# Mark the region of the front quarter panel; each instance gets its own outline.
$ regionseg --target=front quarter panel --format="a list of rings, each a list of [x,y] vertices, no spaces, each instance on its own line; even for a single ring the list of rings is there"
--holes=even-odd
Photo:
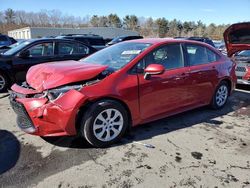
[[[134,125],[138,123],[140,118],[139,117],[139,112],[138,91],[138,79],[136,74],[132,74],[124,73],[117,71],[98,83],[90,86],[85,87],[82,89],[82,93],[87,96],[89,101],[94,102],[103,99],[112,99],[117,100],[125,104],[128,109],[132,119],[132,124]]]
[[[88,98],[81,93],[75,90],[71,90],[66,93],[60,98],[54,101],[49,101],[45,98],[36,99],[32,98],[17,98],[16,100],[24,105],[26,110],[30,117],[34,125],[36,130],[33,134],[43,136],[53,136],[72,135],[76,135],[75,122],[75,118],[79,108],[84,102]]]

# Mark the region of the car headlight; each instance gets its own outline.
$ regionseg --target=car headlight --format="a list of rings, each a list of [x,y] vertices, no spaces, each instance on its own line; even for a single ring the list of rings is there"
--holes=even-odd
[[[72,86],[65,86],[54,89],[52,89],[45,92],[47,92],[47,96],[49,99],[50,100],[55,100],[62,96],[65,93],[71,90],[76,90],[78,91],[84,86],[80,85],[74,85]]]

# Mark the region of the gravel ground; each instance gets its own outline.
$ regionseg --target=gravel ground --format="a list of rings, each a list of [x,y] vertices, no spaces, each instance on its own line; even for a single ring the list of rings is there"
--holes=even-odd
[[[81,188],[98,187],[209,187],[250,187],[250,88],[241,88],[234,92],[224,109],[217,111],[204,107],[137,127],[132,130],[120,143],[109,148],[103,149],[91,148],[84,140],[74,137],[43,138],[29,135],[20,131],[15,123],[15,115],[9,105],[7,98],[1,98],[5,94],[0,94],[0,183],[0,187],[56,187],[60,188],[67,187],[77,187]],[[146,148],[143,144],[151,144],[154,148]]]

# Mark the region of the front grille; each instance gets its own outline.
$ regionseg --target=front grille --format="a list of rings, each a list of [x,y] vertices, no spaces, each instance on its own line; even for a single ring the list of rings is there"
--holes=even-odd
[[[236,69],[236,71],[241,72],[246,72],[246,68],[244,67],[237,66]]]
[[[17,115],[17,120],[18,126],[22,129],[34,128],[34,126],[25,108],[22,104],[18,102],[13,99],[12,100],[11,98],[10,103],[14,111]]]
[[[237,76],[237,79],[242,79],[244,77],[240,76]]]

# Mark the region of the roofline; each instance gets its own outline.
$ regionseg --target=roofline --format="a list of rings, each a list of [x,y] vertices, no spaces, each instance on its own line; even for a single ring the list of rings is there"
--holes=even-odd
[[[15,30],[31,29],[53,29],[58,30],[56,29],[60,30],[62,29],[69,30],[76,29],[74,30],[89,29],[115,29],[127,31],[138,33],[137,31],[134,31],[122,28],[112,27],[84,27],[72,28],[56,27],[33,27],[27,26],[29,27],[25,27],[16,29],[14,29],[7,32],[17,31]]]
[[[192,40],[181,39],[167,38],[145,38],[141,39],[138,39],[126,41],[123,42],[136,42],[145,43],[149,43],[153,45],[160,45],[168,43],[175,43],[175,42],[179,43],[183,43],[200,44],[206,46],[210,48],[214,48],[212,46],[204,42]]]

